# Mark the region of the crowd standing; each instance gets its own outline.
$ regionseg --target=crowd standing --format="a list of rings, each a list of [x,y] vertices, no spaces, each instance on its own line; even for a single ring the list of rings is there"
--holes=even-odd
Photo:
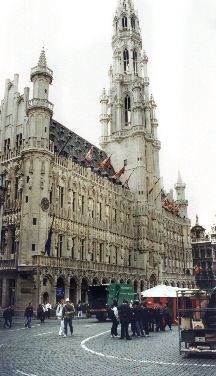
[[[130,303],[125,299],[122,304],[118,305],[117,300],[114,298],[109,315],[112,321],[111,334],[111,338],[118,338],[122,339],[131,340],[133,336],[142,337],[148,337],[150,332],[154,332],[165,331],[167,325],[171,331],[172,319],[170,310],[167,303],[163,306],[161,302],[154,304],[150,302],[131,301]],[[117,330],[119,323],[120,323],[121,336],[118,335]],[[129,332],[129,324],[131,324],[130,327],[132,333],[130,337]]]

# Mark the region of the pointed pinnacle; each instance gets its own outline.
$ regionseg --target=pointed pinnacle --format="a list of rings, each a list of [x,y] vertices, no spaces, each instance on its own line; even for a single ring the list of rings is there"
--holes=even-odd
[[[40,55],[38,63],[39,68],[40,67],[46,67],[47,65],[46,58],[45,54],[44,47],[43,48]]]

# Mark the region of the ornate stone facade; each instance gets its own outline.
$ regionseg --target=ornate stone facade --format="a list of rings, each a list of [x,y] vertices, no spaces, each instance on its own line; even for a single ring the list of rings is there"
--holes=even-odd
[[[162,207],[162,188],[159,177],[159,156],[160,142],[157,138],[156,102],[148,93],[149,81],[147,74],[147,57],[145,53],[141,56],[141,39],[137,15],[134,11],[132,1],[120,1],[114,19],[114,34],[112,42],[114,53],[114,67],[109,72],[111,85],[108,98],[104,89],[101,97],[102,113],[101,117],[102,133],[100,140],[103,151],[94,147],[92,166],[86,167],[83,160],[91,144],[52,119],[53,104],[48,101],[49,86],[52,82],[53,72],[47,66],[44,49],[42,51],[37,66],[32,69],[30,78],[33,83],[33,98],[29,100],[29,88],[25,88],[22,96],[18,91],[18,75],[14,75],[14,81],[6,80],[5,92],[0,111],[0,159],[1,173],[5,177],[7,189],[3,210],[2,226],[0,293],[2,307],[9,303],[14,304],[16,309],[22,309],[29,300],[35,305],[48,300],[53,304],[62,296],[69,296],[75,304],[80,299],[87,302],[87,289],[90,284],[116,282],[133,283],[136,293],[160,283],[191,287],[194,283],[191,247],[190,242],[190,222],[187,217],[187,202],[184,197],[185,186],[182,182],[180,175],[175,186],[178,204],[182,211],[178,216]],[[120,179],[113,179],[112,175],[125,165],[125,177],[131,176],[127,186]],[[111,153],[112,166],[102,171],[97,170],[99,165]],[[52,233],[50,255],[45,254],[45,244],[51,227]],[[169,192],[169,199],[171,202],[173,192]],[[144,78],[141,74],[144,66]]]

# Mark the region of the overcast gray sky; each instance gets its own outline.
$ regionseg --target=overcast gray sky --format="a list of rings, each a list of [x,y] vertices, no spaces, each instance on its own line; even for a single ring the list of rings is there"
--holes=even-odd
[[[134,0],[134,4],[139,14],[143,45],[149,59],[148,72],[150,79],[150,91],[158,104],[157,115],[159,122],[158,136],[162,144],[160,155],[160,170],[165,189],[174,188],[179,170],[186,187],[186,198],[189,202],[188,213],[193,226],[195,222],[195,215],[199,215],[199,223],[209,231],[216,211],[215,177],[216,146],[216,27],[216,0]],[[8,0],[1,3],[0,23],[1,47],[0,70],[0,99],[3,99],[5,78],[13,79],[13,74],[18,73],[20,77],[19,91],[21,95],[25,86],[32,87],[29,77],[31,68],[36,65],[43,45],[45,49],[48,66],[54,73],[54,80],[50,92],[50,99],[54,104],[54,113],[53,118],[94,144],[98,145],[100,130],[99,116],[101,111],[99,100],[103,87],[108,91],[108,70],[112,60],[111,38],[112,34],[112,22],[117,0],[36,0]]]

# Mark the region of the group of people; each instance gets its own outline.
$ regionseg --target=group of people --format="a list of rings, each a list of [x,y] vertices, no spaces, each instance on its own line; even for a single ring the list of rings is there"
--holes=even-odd
[[[73,335],[73,329],[72,320],[74,316],[75,310],[73,303],[70,303],[70,302],[69,298],[67,298],[64,303],[64,299],[61,299],[61,300],[57,306],[56,309],[56,317],[61,321],[59,331],[59,336],[63,336],[65,338],[67,337],[67,333],[68,325],[70,330],[71,336]]]
[[[48,302],[44,304],[39,304],[37,310],[37,319],[38,319],[43,323],[45,319],[50,319],[50,316],[52,308],[51,304]]]
[[[149,336],[149,332],[157,331],[155,332],[164,331],[167,325],[171,331],[172,321],[171,315],[167,302],[164,307],[161,302],[154,305],[150,302],[143,302],[135,301],[130,303],[125,299],[122,304],[118,305],[117,299],[113,299],[113,303],[110,310],[109,315],[112,321],[111,334],[111,338],[117,338],[131,340],[131,336],[138,336],[136,337],[145,336]],[[121,327],[121,333],[119,337],[117,329],[120,321]],[[130,336],[128,331],[129,329],[129,324],[131,324],[132,335]]]

